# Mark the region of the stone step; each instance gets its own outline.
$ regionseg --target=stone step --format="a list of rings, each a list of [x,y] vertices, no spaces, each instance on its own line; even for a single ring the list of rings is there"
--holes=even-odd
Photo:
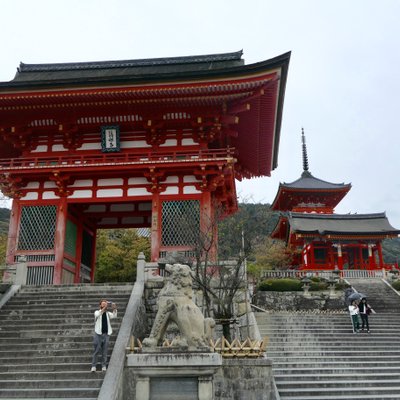
[[[70,337],[68,342],[66,339],[64,342],[38,343],[22,343],[18,342],[13,344],[7,343],[0,343],[0,352],[13,352],[13,353],[26,351],[33,350],[33,351],[45,349],[45,350],[56,349],[84,349],[88,348],[92,349],[93,344],[93,340],[86,338],[88,340],[79,342],[73,341],[72,342]],[[110,346],[114,344],[113,336],[112,335],[109,342]]]
[[[70,355],[72,357],[84,354],[90,354],[93,350],[93,346],[88,346],[80,348],[48,349],[50,348],[42,349],[22,350],[17,352],[13,351],[0,351],[0,362],[6,359],[33,358],[42,357],[57,357],[66,356]]]
[[[338,379],[334,380],[316,380],[312,380],[290,381],[286,380],[277,384],[278,389],[282,388],[281,387],[289,390],[294,388],[299,389],[318,389],[319,387],[336,389],[345,388],[356,388],[354,387],[368,388],[372,387],[375,388],[382,385],[386,388],[393,387],[400,387],[400,379],[383,379],[379,380],[373,379],[357,379],[349,380],[345,379],[341,380]]]
[[[55,317],[51,316],[51,322],[48,317],[44,318],[31,318],[29,317],[16,320],[12,320],[11,316],[8,320],[3,319],[1,322],[1,327],[17,326],[22,327],[27,325],[31,326],[36,325],[55,325],[72,323],[77,323],[78,321],[83,324],[94,324],[94,314],[91,315],[86,317],[76,317],[70,316],[62,318],[63,317]],[[113,319],[112,321],[117,322],[122,322],[123,315],[118,311],[118,317]]]
[[[328,355],[324,354],[320,355],[302,355],[299,353],[295,355],[285,356],[277,356],[271,357],[273,361],[277,363],[284,362],[289,359],[291,363],[298,362],[318,362],[321,360],[326,363],[327,362],[348,361],[346,362],[367,362],[372,361],[377,362],[383,360],[389,362],[398,362],[400,366],[400,354],[386,355],[376,354],[370,355],[362,353],[360,354],[348,354],[344,355],[336,354],[332,354]]]
[[[87,336],[92,336],[93,332],[93,328],[82,328],[77,329],[63,329],[41,330],[23,330],[25,331],[13,330],[1,331],[1,335],[3,338],[14,337],[23,338],[24,340],[28,338],[41,337],[47,337],[51,338],[55,335],[70,335],[71,337],[84,335]],[[118,333],[117,328],[113,328],[113,335]]]
[[[26,371],[4,372],[0,372],[0,381],[7,380],[11,380],[18,376],[20,380],[56,380],[68,378],[68,379],[73,380],[73,379],[80,380],[84,379],[87,380],[93,380],[91,379],[102,381],[105,374],[99,370],[100,373],[91,373],[89,369],[90,363],[89,366],[85,366],[85,370],[75,371],[68,371],[67,375],[64,371]]]
[[[83,284],[61,285],[36,285],[24,286],[22,294],[32,293],[36,293],[47,294],[53,292],[60,292],[64,293],[73,292],[78,292],[89,293],[91,292],[106,293],[110,291],[114,292],[120,290],[124,291],[128,291],[133,288],[133,284],[128,282],[128,283],[99,284]]]
[[[290,360],[273,360],[274,369],[290,368],[292,369],[296,368],[300,368],[304,369],[312,367],[320,369],[325,368],[332,368],[337,369],[346,368],[350,366],[354,369],[373,368],[379,368],[387,366],[391,366],[394,368],[400,368],[400,362],[395,360],[354,360],[350,363],[347,359],[346,361],[340,360],[328,361],[324,359],[320,360],[311,359],[298,361]]]
[[[360,395],[356,394],[350,394],[340,395],[336,394],[330,395],[320,395],[317,397],[313,397],[307,396],[297,395],[293,397],[289,395],[281,396],[281,400],[385,400],[389,399],[394,400],[399,400],[399,397],[397,395],[389,394],[378,394],[380,395],[372,394],[366,394]]]
[[[400,380],[400,373],[386,372],[380,373],[376,372],[372,373],[363,373],[362,375],[353,373],[339,373],[332,371],[332,373],[318,373],[318,375],[314,369],[313,373],[291,373],[291,371],[286,374],[280,374],[275,368],[275,378],[281,382],[292,382],[293,385],[298,381],[313,382],[314,385],[316,381],[317,382],[339,381],[341,382],[356,381],[366,381],[364,380],[382,382],[386,380]],[[0,377],[1,380],[1,374]]]
[[[324,357],[324,359],[330,358],[351,357],[359,357],[358,354],[360,354],[360,350],[356,348],[350,351],[346,351],[342,349],[334,350],[319,349],[313,350],[305,350],[300,348],[294,351],[272,351],[267,349],[268,356],[276,360],[289,357],[292,359],[301,357],[314,358]],[[395,357],[400,357],[400,349],[387,350],[377,349],[363,349],[362,352],[363,356],[360,358],[381,358],[388,357],[388,359]]]
[[[71,318],[66,314],[65,309],[60,308],[59,310],[53,310],[49,309],[45,310],[40,309],[34,310],[33,309],[22,311],[24,310],[15,310],[7,312],[0,313],[0,321],[9,323],[15,321],[22,320],[41,320],[44,318],[49,319],[49,317],[58,319],[67,318]],[[74,318],[79,317],[86,319],[92,319],[92,322],[94,317],[94,313],[98,308],[93,308],[85,310],[82,309],[78,310],[72,314]],[[118,318],[121,317],[122,318],[124,314],[125,306],[118,308]]]
[[[18,372],[16,373],[31,372],[33,371],[38,372],[70,372],[81,371],[85,369],[89,371],[91,359],[86,359],[82,362],[57,362],[45,363],[40,364],[35,361],[37,360],[31,360],[31,363],[29,364],[6,363],[4,362],[0,364],[0,373],[6,372],[13,373]]]
[[[93,399],[97,399],[99,391],[98,388],[85,387],[76,389],[72,388],[68,388],[66,391],[64,388],[42,389],[40,388],[32,388],[24,389],[26,388],[12,389],[0,389],[0,398],[5,399],[23,399],[27,398],[32,399],[44,399],[48,400],[50,397],[56,399],[75,399],[77,398],[86,400],[90,398]]]
[[[32,380],[24,379],[0,380],[0,386],[2,389],[19,389],[22,385],[26,389],[32,388],[34,389],[38,387],[42,389],[49,389],[60,388],[67,389],[71,388],[74,389],[91,387],[92,388],[101,388],[102,380],[95,378],[95,375],[102,375],[95,373],[90,373],[92,374],[84,379],[69,379],[65,377],[61,379],[36,379]]]
[[[282,400],[287,400],[288,395],[295,399],[298,398],[295,396],[302,396],[309,399],[316,399],[321,400],[321,396],[329,395],[336,399],[340,396],[351,395],[361,396],[358,398],[365,398],[364,395],[374,395],[376,399],[381,395],[397,395],[392,399],[400,399],[400,385],[398,386],[392,386],[388,387],[374,386],[366,388],[358,387],[343,387],[331,388],[327,387],[313,388],[278,388]]]
[[[24,308],[30,307],[41,306],[54,306],[62,305],[70,307],[79,306],[86,306],[97,307],[99,304],[99,298],[97,297],[89,298],[85,297],[79,298],[80,297],[75,297],[68,299],[43,298],[33,299],[32,300],[31,296],[28,300],[14,299],[8,300],[10,301],[6,304],[10,307],[16,307],[16,306]],[[118,305],[122,302],[126,302],[126,296],[114,296],[112,301]]]
[[[351,365],[339,366],[335,367],[328,364],[328,366],[324,367],[316,367],[312,366],[304,367],[292,367],[291,369],[283,368],[279,368],[274,362],[273,367],[276,376],[306,375],[314,376],[314,379],[318,379],[319,376],[323,376],[332,375],[334,376],[339,375],[350,376],[354,373],[354,369]],[[357,375],[361,376],[365,375],[386,374],[391,373],[396,374],[400,374],[400,366],[386,366],[384,364],[378,367],[373,366],[372,368],[367,365],[362,369],[363,375],[359,374]]]
[[[68,326],[73,327],[79,327],[80,324],[83,327],[94,326],[94,314],[88,318],[68,317],[63,319],[55,318],[49,318],[52,316],[49,316],[45,319],[26,319],[15,321],[10,321],[7,323],[1,323],[0,331],[5,331],[17,328],[18,330],[22,330],[37,329],[41,327],[45,330],[51,327],[59,327],[64,328]],[[115,318],[112,318],[111,321],[118,324],[122,321],[124,315],[119,315]]]
[[[314,343],[302,344],[301,348],[299,348],[298,344],[291,344],[287,345],[274,343],[267,345],[267,354],[271,357],[278,352],[282,355],[282,352],[287,352],[291,354],[299,351],[302,352],[308,352],[306,353],[323,351],[330,352],[335,352],[338,347],[339,347],[338,343],[334,343],[328,344],[323,345],[319,343]],[[379,351],[379,352],[387,350],[388,346],[383,344],[376,344],[372,342],[370,343],[374,346],[369,348],[372,351]],[[359,352],[359,350],[354,348],[354,344],[347,344],[345,345],[340,345],[340,350],[351,352],[355,351]],[[0,350],[3,348],[0,344]],[[67,347],[67,344],[64,346]]]

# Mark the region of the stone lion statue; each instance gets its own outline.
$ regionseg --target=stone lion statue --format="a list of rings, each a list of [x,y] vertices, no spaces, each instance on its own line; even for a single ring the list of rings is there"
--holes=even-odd
[[[212,336],[212,331],[215,325],[213,318],[205,318],[197,305],[193,302],[192,277],[189,266],[181,264],[177,264],[171,265],[167,264],[166,269],[170,274],[166,280],[165,284],[159,295],[158,310],[149,338],[146,338],[143,342],[144,347],[155,347],[159,345],[163,338],[170,322],[176,323],[180,332],[181,337],[173,342],[176,346],[184,348],[195,349],[209,347],[209,340]]]

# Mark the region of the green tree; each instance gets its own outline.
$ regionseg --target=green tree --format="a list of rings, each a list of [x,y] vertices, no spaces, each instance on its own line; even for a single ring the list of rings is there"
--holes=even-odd
[[[7,241],[8,237],[7,234],[0,234],[0,267],[4,264],[5,266],[6,260],[6,255]]]
[[[136,266],[138,254],[142,251],[148,259],[149,257],[151,248],[149,239],[144,237],[140,237],[134,229],[114,229],[110,230],[98,230],[96,246],[96,267],[95,282],[101,283],[106,282],[131,282],[135,280],[136,276]]]
[[[276,224],[278,219],[278,215],[270,210],[269,204],[260,204],[240,203],[238,212],[222,220],[219,224],[219,236],[218,240],[219,250],[219,259],[227,259],[236,256],[243,246],[242,239],[242,231],[244,242],[244,251],[248,259],[254,260],[254,249],[256,245],[262,242],[265,238],[269,236]]]
[[[254,254],[255,258],[255,265],[259,270],[266,269],[277,269],[286,268],[290,265],[293,258],[293,252],[287,249],[285,242],[281,240],[271,239],[270,237],[266,237],[263,241],[256,246]]]

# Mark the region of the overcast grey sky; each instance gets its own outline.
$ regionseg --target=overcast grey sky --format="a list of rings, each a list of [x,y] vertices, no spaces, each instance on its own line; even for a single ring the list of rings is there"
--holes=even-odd
[[[279,182],[290,182],[298,178],[302,171],[301,148],[301,127],[305,128],[311,172],[315,177],[335,183],[352,183],[353,188],[335,211],[339,213],[365,213],[386,211],[391,224],[400,230],[400,160],[399,155],[400,135],[400,0],[276,0],[203,0],[199,1],[163,0],[148,1],[122,0],[0,0],[1,29],[0,42],[0,81],[12,80],[20,61],[27,63],[51,63],[145,58],[230,52],[243,49],[246,64],[268,59],[292,50],[285,99],[278,166],[270,178],[248,180],[238,185],[238,194],[257,202],[273,202]]]

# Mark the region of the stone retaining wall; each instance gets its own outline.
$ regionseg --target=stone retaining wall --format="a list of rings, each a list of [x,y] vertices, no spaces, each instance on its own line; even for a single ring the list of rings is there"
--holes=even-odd
[[[221,366],[214,377],[214,395],[215,400],[230,400],[235,399],[258,400],[277,400],[277,396],[272,369],[272,361],[266,358],[246,359],[228,359],[224,358]]]
[[[310,292],[306,297],[303,292],[285,292],[263,291],[258,291],[253,297],[253,304],[265,310],[282,311],[317,310],[315,311],[332,310],[342,310],[346,309],[345,292],[341,291],[336,293],[334,298],[330,297],[328,292]]]

